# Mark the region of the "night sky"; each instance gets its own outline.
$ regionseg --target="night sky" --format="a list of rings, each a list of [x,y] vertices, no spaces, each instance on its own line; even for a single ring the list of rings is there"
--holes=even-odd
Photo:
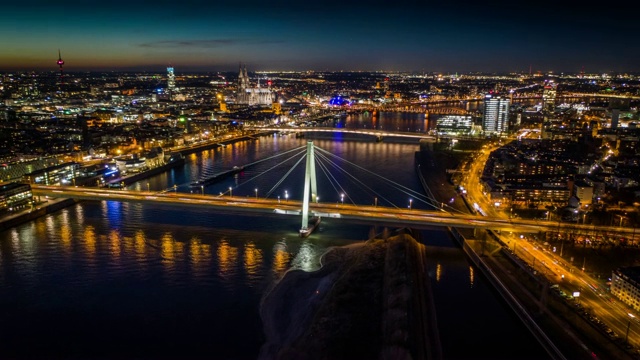
[[[482,72],[518,72],[539,71],[600,73],[605,72],[640,72],[640,47],[638,39],[638,20],[628,14],[632,11],[619,2],[598,5],[558,5],[559,1],[461,1],[415,1],[398,0],[357,2],[311,1],[235,1],[197,0],[153,1],[26,0],[4,5],[0,12],[0,71],[25,70],[57,70],[58,48],[65,62],[65,71],[133,70],[162,71],[171,63],[177,72],[236,70],[240,61],[251,70],[333,70],[433,71],[449,73]]]

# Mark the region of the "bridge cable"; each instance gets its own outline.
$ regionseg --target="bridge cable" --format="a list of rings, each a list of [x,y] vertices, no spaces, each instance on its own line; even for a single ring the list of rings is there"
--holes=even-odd
[[[398,208],[398,207],[382,195],[378,193],[351,174],[347,171],[331,160],[322,154],[319,154],[319,158],[323,159],[329,163],[336,169],[343,172],[354,180],[354,182],[362,184],[360,187],[365,188],[374,194],[395,207]],[[349,200],[355,205],[355,203],[346,191],[340,186],[344,193],[346,193]]]
[[[432,200],[425,195],[410,189],[395,182],[361,167],[354,164],[338,156],[325,151],[324,152],[326,153],[357,167],[357,168],[365,171],[370,174],[372,174],[385,181],[393,185],[395,188],[408,195],[416,197],[420,201],[429,205],[434,206],[435,205],[423,199]],[[340,170],[344,172],[358,182],[362,184],[363,183],[338,165],[334,163],[334,165]],[[374,191],[370,190],[375,194],[381,196]]]
[[[261,172],[249,179],[240,184],[237,185],[236,188],[240,188],[241,186],[245,185],[277,167],[282,165],[294,158],[301,155],[305,153],[306,151],[305,147],[300,147],[295,149],[296,150],[300,150],[299,152],[280,162],[265,170]],[[269,196],[265,196],[265,198],[267,197]]]
[[[376,195],[390,204],[397,208],[400,208],[394,204],[383,196],[384,195],[379,194],[354,176],[347,171],[343,169],[337,164],[331,160],[327,158],[324,154],[319,153],[318,156],[324,159],[334,166],[334,168],[343,172],[357,183],[361,184],[362,186],[363,187],[369,190]],[[344,192],[346,193],[349,200],[355,205],[355,203],[348,194],[349,193]]]
[[[275,155],[270,156],[266,158],[258,160],[248,164],[244,165],[243,168],[246,168],[252,166],[261,162],[285,155],[291,152],[305,148],[305,146],[299,146],[301,147],[294,148]],[[215,172],[214,174],[207,176],[205,173],[205,176],[200,176],[198,181],[203,181],[212,176],[215,176]]]
[[[335,177],[329,170],[326,165],[320,160],[322,159],[326,159],[326,161],[331,162],[322,154],[318,154],[318,157],[316,158],[316,162],[319,166],[333,187],[336,192],[337,195],[340,196],[340,192],[337,187],[341,189],[343,193],[347,194],[348,199],[351,199],[348,194]],[[335,181],[335,186],[334,184]]]
[[[440,208],[440,204],[447,207],[456,212],[463,213],[463,212],[450,206],[441,201],[436,200],[431,191],[427,188],[428,195],[421,194],[415,191],[377,174],[350,162],[347,160],[343,159],[336,155],[330,153],[325,150],[318,148],[326,153],[353,165],[354,166],[378,177],[387,182],[392,184],[397,189],[410,196],[415,196],[418,200],[435,208]],[[372,190],[373,193],[379,196],[376,192]],[[346,170],[341,169],[346,173]],[[423,198],[429,201],[426,201],[421,198]]]
[[[270,159],[278,157],[297,150],[306,149],[306,145],[305,145],[285,151],[281,153],[276,154],[253,162],[245,165],[243,166],[248,167]]]
[[[265,197],[269,197],[277,188],[289,175],[300,163],[302,160],[306,158],[306,154],[305,154],[295,163],[279,181],[268,191]]]

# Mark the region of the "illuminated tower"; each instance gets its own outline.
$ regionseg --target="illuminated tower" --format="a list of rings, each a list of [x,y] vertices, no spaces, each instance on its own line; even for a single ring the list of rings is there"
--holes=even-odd
[[[168,68],[167,66],[167,89],[170,96],[173,94],[175,86],[175,77],[174,70],[173,66],[169,66]]]
[[[555,109],[556,98],[557,92],[557,84],[551,80],[552,81],[546,81],[543,91],[542,100],[543,98],[543,111],[546,114],[552,114]]]
[[[250,88],[250,81],[246,67],[246,63],[243,68],[242,64],[240,64],[239,74],[238,79],[238,89],[242,89],[239,91],[245,91]]]
[[[64,61],[62,60],[60,50],[59,51],[59,58],[57,61],[57,63],[60,69],[60,83],[62,86],[63,82],[63,69]]]

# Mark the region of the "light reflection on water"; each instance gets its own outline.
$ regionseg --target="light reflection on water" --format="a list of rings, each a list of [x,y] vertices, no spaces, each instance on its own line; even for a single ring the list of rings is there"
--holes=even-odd
[[[320,255],[316,246],[312,244],[310,240],[305,240],[302,244],[297,254],[293,260],[291,264],[291,269],[300,269],[306,271],[311,271],[319,269],[319,257]]]
[[[290,261],[291,255],[287,250],[287,246],[285,241],[280,241],[275,243],[273,247],[273,272],[276,277],[277,278],[281,277],[288,267]]]
[[[208,355],[212,358],[245,359],[256,357],[263,339],[258,309],[262,294],[289,269],[316,270],[319,266],[319,258],[328,248],[366,239],[371,228],[366,226],[323,220],[321,228],[305,240],[298,237],[299,218],[224,215],[201,209],[189,209],[103,201],[99,202],[82,202],[36,220],[0,233],[0,332],[0,353],[46,357],[52,354],[74,354],[78,357],[117,357],[125,353],[149,358]],[[307,140],[290,137],[271,137],[188,156],[185,166],[132,185],[131,189],[146,190],[163,190],[175,185],[187,184],[204,174],[212,174],[302,145]],[[316,144],[367,168],[377,170],[396,181],[419,190],[413,166],[413,155],[418,145],[365,142],[336,143],[330,140],[316,140]],[[438,260],[437,280],[442,287],[457,284],[456,273],[467,275],[460,283],[469,288],[469,266],[458,269],[446,260]],[[215,194],[231,185],[236,186],[265,168],[256,168],[236,178],[204,188],[206,193]],[[263,195],[282,175],[273,175],[261,185],[239,186],[233,195],[253,197],[256,186]],[[287,184],[286,188],[295,199],[302,190],[300,184]],[[471,277],[472,291],[487,290],[477,278]],[[323,199],[338,201],[339,196],[324,188]],[[464,298],[479,304],[484,303],[469,293]],[[460,319],[438,315],[456,325]],[[499,316],[491,313],[493,324]],[[394,200],[406,201],[403,195]],[[488,302],[496,302],[491,294]]]
[[[218,274],[221,279],[225,279],[229,282],[235,274],[235,264],[237,263],[238,255],[238,249],[230,245],[226,239],[222,239],[218,244],[217,253],[219,270]]]

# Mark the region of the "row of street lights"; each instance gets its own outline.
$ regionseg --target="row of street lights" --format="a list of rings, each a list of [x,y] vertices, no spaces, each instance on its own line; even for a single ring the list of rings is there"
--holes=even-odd
[[[341,204],[344,205],[344,200],[345,194],[341,192],[340,197]],[[289,194],[285,189],[284,194],[285,201],[288,201]],[[256,201],[258,198],[258,188],[255,188],[254,190]],[[413,200],[409,198],[409,204],[408,208],[412,210],[412,204]],[[377,207],[378,199],[376,196],[374,199],[374,206]],[[233,196],[232,190],[233,188],[229,186],[229,196]],[[201,185],[201,194],[203,195],[205,194],[204,189],[204,185]],[[174,191],[177,192],[177,185],[174,184],[173,187]],[[147,191],[150,191],[150,185],[147,181]],[[316,203],[318,203],[320,198],[319,196],[316,196]],[[280,203],[281,198],[278,194],[278,203]]]
[[[345,194],[341,192],[340,197],[341,204],[344,205],[344,200]],[[289,201],[288,200],[289,195],[287,189],[284,192],[285,201]],[[258,198],[258,190],[256,187],[254,190],[256,201]],[[204,189],[204,185],[201,185],[201,195],[205,195]],[[412,199],[409,199],[409,204],[408,208],[412,210]],[[377,207],[378,199],[376,196],[374,199],[374,206]],[[229,196],[233,196],[232,187],[229,187]],[[175,193],[177,191],[177,186],[175,183],[172,187]],[[147,191],[150,191],[150,184],[151,183],[147,182]],[[320,196],[316,196],[316,203],[319,203]],[[278,196],[278,202],[279,204],[282,197]],[[222,192],[219,194],[222,195]]]

